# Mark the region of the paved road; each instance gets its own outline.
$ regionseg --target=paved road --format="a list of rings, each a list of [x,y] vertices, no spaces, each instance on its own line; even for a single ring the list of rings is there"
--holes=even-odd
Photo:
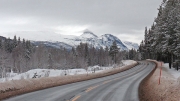
[[[70,84],[52,88],[47,89],[30,93],[11,98],[4,101],[137,101],[139,100],[138,95],[138,87],[143,78],[144,78],[152,71],[156,64],[144,61],[138,65],[133,68],[123,72],[113,75],[101,78],[86,81]]]

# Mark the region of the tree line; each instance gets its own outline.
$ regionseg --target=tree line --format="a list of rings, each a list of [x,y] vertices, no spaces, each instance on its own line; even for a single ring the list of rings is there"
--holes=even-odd
[[[159,60],[166,62],[169,62],[171,69],[171,65],[175,60],[180,59],[180,18],[180,0],[163,0],[163,1],[158,10],[159,11],[157,16],[154,21],[154,22],[149,30],[146,26],[145,31],[145,37],[143,41],[142,41],[140,45],[139,50],[141,53],[142,60],[143,59],[149,59],[147,58]]]
[[[14,36],[13,40],[9,38],[8,39],[4,38],[0,38],[0,73],[1,73],[0,77],[6,77],[6,73],[12,71],[18,73],[22,73],[32,69],[37,69],[35,68],[44,69],[65,69],[82,68],[87,69],[88,66],[92,66],[96,65],[103,66],[111,66],[114,64],[120,64],[122,59],[127,59],[129,58],[134,59],[135,55],[135,50],[127,52],[125,51],[121,51],[119,50],[121,49],[117,48],[117,45],[115,41],[112,46],[110,48],[106,47],[107,48],[102,48],[102,47],[98,49],[91,46],[86,43],[81,43],[76,47],[72,47],[72,49],[68,50],[65,48],[59,47],[61,48],[54,48],[46,47],[46,46],[42,44],[37,46],[33,45],[29,40],[21,39]],[[134,55],[130,55],[133,54],[134,52]]]

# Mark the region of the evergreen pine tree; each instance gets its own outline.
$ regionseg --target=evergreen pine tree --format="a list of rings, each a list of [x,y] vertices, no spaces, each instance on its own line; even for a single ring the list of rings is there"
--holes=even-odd
[[[116,56],[119,50],[117,46],[116,41],[114,41],[110,48],[109,54],[112,58],[112,59],[116,65],[117,62],[116,59]]]
[[[18,40],[17,44],[20,45],[21,41],[19,36],[18,38]]]
[[[13,43],[13,48],[14,48],[18,45],[16,36],[14,36]]]
[[[53,63],[52,56],[49,52],[48,57],[48,69],[52,69],[53,67]]]

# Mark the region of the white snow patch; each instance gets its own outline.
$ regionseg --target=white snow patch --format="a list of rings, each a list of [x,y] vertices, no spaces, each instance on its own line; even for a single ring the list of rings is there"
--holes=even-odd
[[[101,67],[97,65],[96,66],[88,67],[87,71],[84,69],[69,69],[65,70],[49,69],[34,69],[27,71],[28,72],[17,74],[19,73],[13,73],[13,70],[11,73],[7,73],[7,78],[0,78],[0,82],[4,82],[14,80],[29,79],[33,78],[36,73],[36,78],[47,77],[54,77],[58,76],[73,75],[91,73],[96,73],[101,72],[105,70],[113,69],[116,66]],[[122,63],[124,63],[120,65],[120,68],[123,68],[124,66],[125,65],[129,65],[137,62],[133,61],[134,60],[123,60]]]
[[[65,70],[49,69],[33,69],[28,71],[24,73],[16,74],[18,73],[7,73],[7,78],[2,78],[1,77],[0,82],[3,82],[13,80],[29,79],[30,79],[34,77],[35,74],[36,76],[36,78],[47,77],[52,77],[61,76],[72,75],[83,74],[90,73],[94,73],[95,70],[95,73],[99,72],[103,72],[101,71],[111,69],[113,68],[113,66],[105,67],[95,66],[91,66],[93,67],[88,67],[88,68],[87,72],[85,69],[69,69]]]
[[[162,67],[166,69],[168,73],[169,73],[175,77],[177,80],[180,76],[180,69],[178,72],[175,68],[171,67],[173,68],[169,69],[169,63],[165,63],[165,65],[164,63]]]
[[[137,62],[133,60],[122,60],[122,63],[125,65],[129,65]]]

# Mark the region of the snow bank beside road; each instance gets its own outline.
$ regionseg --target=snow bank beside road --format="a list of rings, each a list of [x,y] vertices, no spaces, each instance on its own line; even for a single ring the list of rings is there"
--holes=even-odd
[[[6,78],[4,78],[0,79],[0,82],[5,82],[13,80],[31,79],[32,79],[35,74],[37,75],[36,78],[47,77],[54,77],[61,76],[72,75],[83,74],[87,74],[87,72],[90,74],[90,73],[94,73],[94,69],[97,72],[101,72],[105,70],[108,70],[113,68],[112,66],[108,67],[92,66],[94,67],[89,67],[88,70],[88,71],[87,71],[84,69],[71,69],[65,70],[49,69],[33,69],[28,71],[24,73],[19,74],[11,72],[12,73],[7,73],[8,77]]]
[[[125,65],[129,65],[137,62],[133,60],[122,60],[122,63]]]
[[[49,69],[36,69],[30,70],[24,73],[19,74],[11,72],[12,73],[7,73],[8,77],[6,78],[4,78],[0,79],[0,82],[5,82],[13,80],[31,79],[32,79],[36,72],[37,75],[36,78],[47,77],[54,77],[58,76],[73,75],[81,74],[85,74],[89,73],[88,74],[92,73],[96,72],[94,73],[103,72],[105,70],[113,69],[113,66],[105,67],[101,67],[97,65],[97,66],[88,67],[88,71],[87,71],[84,69],[71,69],[65,70]],[[127,65],[133,64],[137,62],[136,61],[130,60],[123,60],[121,65],[120,67],[123,68],[122,66]]]
[[[68,75],[74,75],[80,73],[84,73],[87,71],[84,69],[75,69],[63,70],[47,69],[33,69],[31,70],[30,70],[24,73],[19,74],[15,73],[9,73],[9,77],[2,79],[0,79],[0,82],[2,82],[14,80],[29,79],[34,78],[32,77],[36,74],[35,73],[37,74],[36,78],[47,77],[52,77],[61,76],[65,76],[65,74]]]

